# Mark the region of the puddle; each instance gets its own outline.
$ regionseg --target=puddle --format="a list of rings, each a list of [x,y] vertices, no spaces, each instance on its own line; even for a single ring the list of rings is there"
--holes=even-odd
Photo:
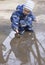
[[[27,33],[29,32],[25,33],[22,37],[21,35],[19,39],[19,37],[14,38],[10,43],[10,39],[6,42],[4,43],[3,41],[3,45],[6,47],[4,52],[4,50],[2,50],[2,46],[0,44],[0,61],[1,59],[0,63],[3,65],[4,64],[5,65],[6,62],[6,65],[11,65],[9,64],[14,65],[25,65],[23,64],[28,65],[26,64],[31,65],[45,65],[45,33],[43,32],[37,32],[36,35],[37,40],[38,38],[37,42],[34,35],[36,34],[34,33]],[[5,39],[6,40],[8,37]],[[32,38],[33,38],[33,39],[32,40]],[[34,42],[34,40],[35,40],[35,41]],[[35,44],[35,42],[36,42],[36,43]],[[33,60],[33,61],[32,62],[32,60]]]

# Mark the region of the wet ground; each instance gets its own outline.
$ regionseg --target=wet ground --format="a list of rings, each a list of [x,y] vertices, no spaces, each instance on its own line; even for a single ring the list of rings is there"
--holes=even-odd
[[[9,34],[11,30],[10,23],[6,22],[5,24],[5,21],[8,21],[6,20],[2,20],[1,19],[2,23],[4,22],[4,24],[2,24],[0,26],[0,65],[11,65],[9,64],[14,65],[20,65],[22,62],[22,65],[26,64],[29,65],[45,65],[45,24],[43,23],[33,23],[33,26],[35,33],[33,33],[25,32],[23,36],[17,37],[16,35],[16,39],[15,37],[11,42],[12,43],[8,43],[8,42],[4,45],[3,46],[3,42],[5,39]],[[27,63],[28,62],[30,63]]]
[[[18,36],[20,37],[16,36],[10,43],[8,41],[7,43],[3,45],[4,40],[8,38],[7,37],[9,34],[11,30],[10,21],[7,19],[0,19],[0,65],[21,65],[19,64],[24,65],[45,65],[45,2],[37,2],[37,5],[35,6],[37,6],[34,11],[35,15],[36,15],[40,16],[38,18],[38,23],[33,23],[34,32],[33,33],[31,32],[32,33],[26,32],[25,32],[23,36]]]

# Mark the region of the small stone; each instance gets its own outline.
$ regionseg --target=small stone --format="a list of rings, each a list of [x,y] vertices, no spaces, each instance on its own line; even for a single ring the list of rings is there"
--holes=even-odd
[[[31,35],[31,33],[28,34]]]
[[[31,39],[34,40],[34,38]]]

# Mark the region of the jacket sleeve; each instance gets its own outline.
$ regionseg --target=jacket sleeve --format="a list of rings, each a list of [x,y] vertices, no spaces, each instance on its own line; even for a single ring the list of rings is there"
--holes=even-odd
[[[13,30],[18,29],[19,21],[20,17],[19,19],[20,13],[17,11],[15,11],[12,15],[10,19],[12,23],[11,22],[11,26]]]
[[[31,15],[32,21],[35,21],[36,18],[34,14],[32,13]]]

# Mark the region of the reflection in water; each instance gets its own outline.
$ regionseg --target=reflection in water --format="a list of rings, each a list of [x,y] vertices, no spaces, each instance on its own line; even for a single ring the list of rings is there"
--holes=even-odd
[[[8,60],[11,50],[9,50],[6,60],[4,59],[3,55],[2,50],[5,50],[6,49],[4,45],[2,44],[0,44],[0,63],[5,65],[5,64]]]
[[[26,64],[24,63],[30,62],[30,65],[44,65],[45,61],[45,59],[41,56],[38,44],[40,44],[40,45],[45,53],[45,50],[42,46],[40,42],[37,40],[34,32],[32,33],[33,32],[30,33],[26,32],[22,37],[21,35],[19,39],[19,35],[18,38],[16,35],[16,39],[15,37],[11,42],[11,46],[12,50],[18,59],[19,58],[22,62],[22,65],[23,65],[23,63]],[[34,45],[36,50],[37,56],[35,53],[32,46]],[[33,62],[33,58],[31,58],[31,54],[34,58],[34,64]]]
[[[5,62],[2,54],[2,44],[0,44],[0,63],[4,63]]]
[[[13,52],[16,57],[17,58],[22,62],[21,65],[27,64],[28,65],[29,62],[29,65],[45,65],[45,50],[41,43],[37,40],[34,32],[29,32],[31,33],[27,32],[26,32],[22,35],[16,35],[16,37],[12,39],[11,44],[10,42],[11,48],[5,55],[5,57],[8,52],[8,54],[6,60],[6,62],[4,59],[2,53],[2,46],[0,44],[0,53],[1,51],[0,56],[0,63],[2,63],[5,62],[3,63],[8,62],[8,59],[11,59],[9,57],[12,51],[13,51]],[[40,44],[41,49],[42,47],[43,53],[42,52],[39,47]],[[42,54],[44,53],[44,55]],[[14,60],[14,59],[13,58],[13,60]],[[15,64],[14,63],[14,65],[15,65]]]

